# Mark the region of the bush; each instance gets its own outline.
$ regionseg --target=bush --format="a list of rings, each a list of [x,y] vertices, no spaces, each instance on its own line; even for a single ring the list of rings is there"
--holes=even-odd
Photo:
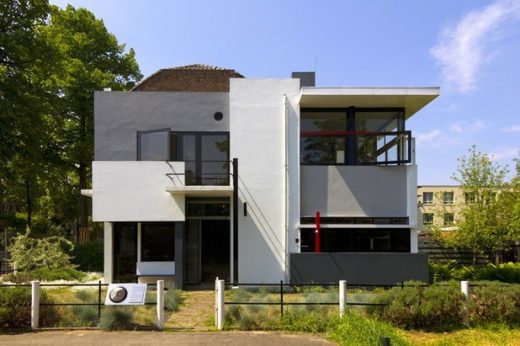
[[[499,281],[509,283],[520,283],[520,263],[506,263],[498,265],[489,264],[485,267],[465,266],[460,266],[454,261],[450,261],[445,263],[430,263],[429,265],[430,279],[434,282],[453,280],[482,280]]]
[[[338,319],[336,323],[332,323],[328,335],[329,338],[337,342],[341,345],[381,345],[381,337],[389,337],[392,345],[408,345],[407,341],[399,335],[395,328],[386,323],[378,321],[373,319],[367,318],[356,312],[349,312],[343,318]]]
[[[27,283],[33,280],[50,281],[60,280],[73,281],[81,281],[85,277],[85,273],[76,270],[71,268],[64,268],[50,269],[46,267],[44,267],[28,272],[22,272],[6,274],[3,279],[3,281],[16,283],[18,284],[23,283]]]
[[[134,329],[135,325],[132,323],[133,315],[132,310],[129,310],[128,307],[114,307],[110,306],[102,313],[100,322],[99,327],[106,330],[127,330]]]
[[[463,321],[463,308],[464,298],[457,283],[453,283],[448,285],[434,285],[427,287],[421,287],[410,283],[403,288],[393,288],[383,293],[376,298],[374,302],[389,305],[383,308],[375,307],[368,310],[374,315],[399,327],[410,329],[423,329],[441,331],[454,329],[462,325]]]
[[[490,264],[485,267],[480,269],[476,274],[475,278],[479,280],[492,280],[504,282],[509,283],[520,283],[520,263],[505,263],[497,266]]]
[[[29,328],[31,320],[31,289],[28,287],[4,287],[0,289],[0,328]],[[48,306],[43,309],[40,309],[40,317],[41,325],[47,325],[51,324],[59,318],[52,306]],[[46,292],[42,290],[40,293],[40,303],[50,303],[51,301],[48,297]]]
[[[520,325],[520,287],[517,285],[513,285],[490,283],[482,283],[481,286],[471,288],[470,296],[467,302],[467,318],[468,324],[473,325],[486,326],[492,324],[507,324],[511,326],[516,326]]]
[[[98,320],[98,307],[94,306],[78,306],[72,306],[72,311],[76,320],[74,324],[80,326],[84,326],[93,327],[97,324]],[[97,303],[98,298],[97,295],[97,291],[92,290],[88,289],[83,289],[75,292],[75,297],[79,299],[83,303]]]
[[[72,258],[71,261],[74,265],[77,265],[79,270],[85,271],[102,272],[103,270],[103,243],[96,241],[92,241],[84,244],[77,244],[71,253]]]
[[[174,312],[179,310],[179,306],[181,305],[184,300],[184,298],[181,290],[177,289],[170,288],[165,292],[164,299],[164,304],[165,310]]]
[[[303,309],[294,309],[296,310],[286,311],[280,320],[279,329],[298,332],[319,333],[325,332],[330,326],[336,322],[336,319],[332,318],[326,314],[321,312],[313,311],[310,312]]]

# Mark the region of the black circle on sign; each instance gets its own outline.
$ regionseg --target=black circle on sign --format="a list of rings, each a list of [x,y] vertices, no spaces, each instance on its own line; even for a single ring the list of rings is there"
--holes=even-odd
[[[223,113],[221,112],[215,112],[214,115],[214,119],[218,121],[222,120],[223,118]]]
[[[126,288],[121,286],[117,286],[111,290],[109,294],[109,298],[112,302],[116,303],[120,303],[126,299],[128,293]]]

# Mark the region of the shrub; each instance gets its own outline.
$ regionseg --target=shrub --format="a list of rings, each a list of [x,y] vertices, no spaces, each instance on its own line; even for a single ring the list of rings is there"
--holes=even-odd
[[[434,285],[427,287],[423,287],[408,284],[403,288],[394,288],[383,293],[374,300],[377,303],[389,304],[385,308],[375,307],[368,309],[372,314],[389,322],[396,326],[408,329],[449,330],[456,328],[462,325],[463,319],[463,310],[464,296],[460,293],[460,289],[456,283],[446,285]]]
[[[71,253],[72,258],[71,261],[73,264],[77,265],[79,270],[86,271],[90,271],[99,272],[103,271],[103,243],[96,241],[92,241],[84,244],[77,244]]]
[[[321,333],[326,331],[336,320],[328,315],[321,312],[314,311],[310,312],[303,309],[295,309],[290,311],[285,312],[279,323],[279,329],[290,331],[306,332],[311,333]]]
[[[181,290],[177,289],[170,288],[165,292],[164,299],[164,304],[165,310],[174,312],[179,310],[179,306],[181,305],[184,300],[184,298]]]
[[[513,285],[490,283],[482,283],[481,286],[471,288],[470,296],[467,302],[467,322],[471,325],[475,325],[506,324],[517,327],[520,323],[520,287],[517,285]]]
[[[349,312],[343,318],[338,319],[336,323],[332,323],[328,335],[329,338],[337,342],[341,345],[381,345],[381,337],[389,337],[392,345],[409,345],[397,332],[396,329],[386,323],[378,321],[373,319],[367,318],[356,312]]]
[[[520,283],[520,263],[506,263],[498,265],[489,264],[483,268],[472,266],[460,266],[454,261],[450,261],[445,263],[430,263],[429,265],[430,279],[434,282],[453,280],[482,280],[499,281],[509,283]]]
[[[17,284],[29,282],[33,280],[50,281],[60,280],[73,281],[81,281],[85,276],[85,274],[72,268],[62,268],[50,269],[46,267],[42,267],[29,272],[18,272],[17,274],[11,273],[4,276],[4,281],[12,282]]]
[[[520,283],[520,263],[504,263],[497,266],[489,263],[486,267],[482,268],[476,273],[475,278],[479,280],[494,280],[509,283]]]
[[[28,287],[5,287],[0,289],[0,328],[26,328],[30,327],[31,315],[31,289]],[[40,320],[42,325],[47,325],[51,324],[59,318],[59,317],[55,310],[52,306],[47,306],[40,310]],[[42,290],[40,293],[40,303],[49,303],[52,301],[47,297],[47,292]]]
[[[132,329],[136,326],[132,323],[133,315],[132,310],[129,310],[128,307],[109,307],[104,311],[103,311],[99,325],[100,328],[107,330],[127,330]]]

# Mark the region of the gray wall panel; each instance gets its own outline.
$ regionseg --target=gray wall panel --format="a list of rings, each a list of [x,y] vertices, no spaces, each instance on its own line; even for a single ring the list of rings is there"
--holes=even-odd
[[[95,160],[102,161],[136,161],[136,148],[137,144],[136,133],[140,131],[167,128],[178,131],[229,131],[229,93],[223,92],[191,92],[95,92],[95,121],[94,125],[95,135]],[[220,121],[215,121],[214,112],[223,112],[224,118]]]
[[[319,210],[322,216],[385,217],[407,217],[407,166],[301,166],[301,216],[312,216]]]
[[[428,282],[429,278],[427,254],[392,253],[300,253],[298,254],[290,254],[291,283],[307,283],[314,282],[321,283],[336,282],[340,280],[346,280],[353,284],[394,284],[402,281],[417,280]]]

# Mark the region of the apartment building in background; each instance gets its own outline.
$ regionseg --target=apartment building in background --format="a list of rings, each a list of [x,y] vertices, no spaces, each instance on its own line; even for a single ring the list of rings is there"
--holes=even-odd
[[[353,283],[393,283],[405,280],[428,280],[427,255],[418,253],[417,170],[413,137],[405,123],[440,94],[438,87],[316,87],[314,72],[301,72],[284,79],[248,79],[233,70],[201,65],[191,65],[160,70],[144,80],[130,92],[100,91],[95,93],[95,160],[92,165],[93,187],[81,193],[93,197],[93,221],[104,222],[104,281],[125,282],[168,279],[178,287],[214,281],[216,276],[235,283],[314,282],[324,283],[345,279]]]

